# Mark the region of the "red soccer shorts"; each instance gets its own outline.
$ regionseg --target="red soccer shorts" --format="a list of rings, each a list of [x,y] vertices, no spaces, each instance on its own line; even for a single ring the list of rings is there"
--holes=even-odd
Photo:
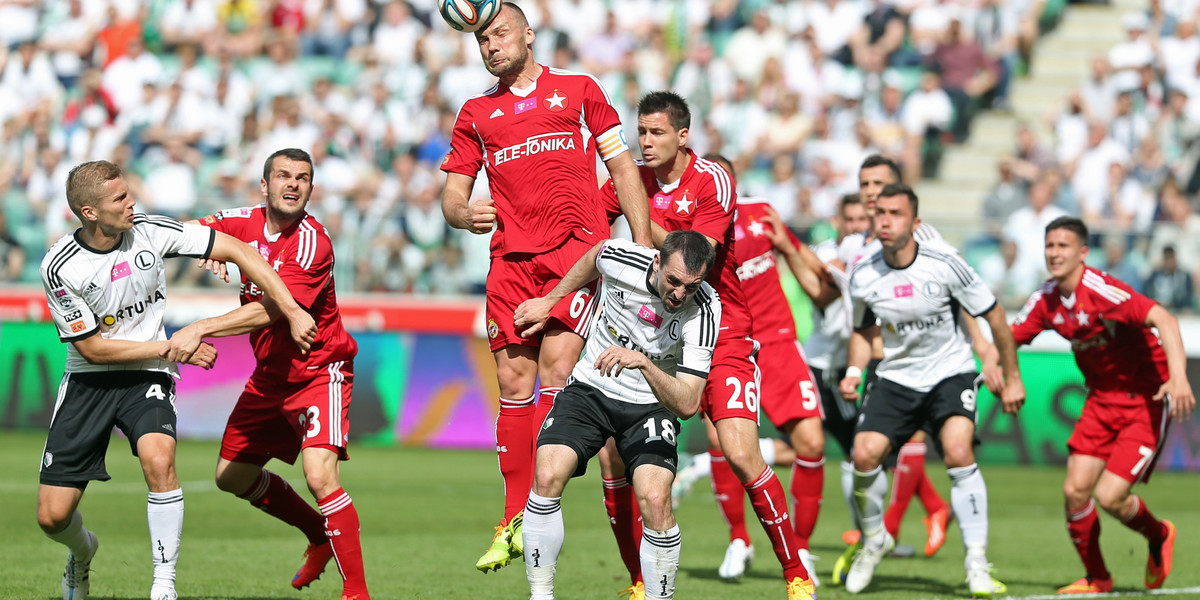
[[[336,362],[314,369],[312,379],[294,383],[266,381],[252,375],[228,420],[222,441],[221,457],[231,461],[263,465],[273,457],[293,465],[301,449],[311,447],[336,447],[342,460],[347,460],[346,445],[349,428],[348,411],[352,396],[353,362]]]
[[[542,254],[516,254],[493,257],[486,284],[486,331],[492,352],[511,344],[536,347],[540,346],[540,335],[527,339],[520,337],[514,325],[514,314],[520,303],[526,300],[546,295],[581,257],[595,245],[570,236],[561,246]],[[597,282],[593,282],[564,298],[551,313],[550,319],[562,325],[548,324],[548,327],[558,327],[574,331],[583,336],[593,308],[593,299]]]
[[[723,419],[737,417],[753,420],[757,424],[759,420],[760,372],[755,357],[759,349],[759,343],[749,338],[729,338],[719,337],[715,349],[712,363],[704,391],[701,408],[714,423]]]
[[[771,423],[779,428],[790,422],[813,417],[824,418],[822,405],[816,382],[806,362],[802,348],[797,340],[781,339],[763,343],[756,361],[762,372],[761,393],[761,407]]]
[[[1082,413],[1068,442],[1070,453],[1093,456],[1106,461],[1106,470],[1133,483],[1148,481],[1157,460],[1161,443],[1165,440],[1169,421],[1169,414],[1164,409],[1164,404],[1147,399],[1146,404],[1137,406],[1119,405],[1104,400],[1108,394],[1093,392],[1087,399]],[[1129,398],[1128,394],[1118,394],[1121,400],[1127,403]]]

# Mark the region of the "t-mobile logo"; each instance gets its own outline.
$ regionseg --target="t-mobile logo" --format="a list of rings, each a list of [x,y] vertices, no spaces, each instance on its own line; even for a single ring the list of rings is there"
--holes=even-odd
[[[533,567],[540,567],[540,550],[535,548],[531,556],[533,559]]]

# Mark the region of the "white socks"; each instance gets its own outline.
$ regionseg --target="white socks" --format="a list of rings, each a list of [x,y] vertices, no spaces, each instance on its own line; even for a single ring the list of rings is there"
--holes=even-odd
[[[985,553],[988,536],[988,497],[985,483],[976,463],[965,467],[948,468],[947,472],[952,480],[951,504],[955,517],[958,521],[964,545],[970,557],[973,552],[981,556]]]
[[[884,534],[883,519],[888,483],[886,475],[884,475],[882,466],[879,466],[869,472],[853,471],[855,499],[859,510],[861,529],[864,541],[879,539]]]
[[[860,520],[858,508],[854,493],[854,468],[852,462],[848,461],[841,461],[841,488],[844,500],[848,508],[848,512],[852,526],[855,530],[860,528]]]
[[[531,600],[553,600],[554,577],[557,559],[562,549],[564,537],[564,527],[561,509],[561,497],[549,498],[530,492],[524,515],[523,532],[524,554],[527,578],[530,586]]]
[[[66,546],[74,557],[80,560],[89,560],[95,549],[88,546],[88,532],[83,525],[83,520],[80,512],[75,511],[67,527],[63,530],[57,533],[46,535],[52,540]]]
[[[154,585],[174,589],[175,578],[184,516],[184,502],[182,488],[167,492],[149,492],[148,497],[147,512],[154,570]]]
[[[675,583],[679,562],[681,543],[680,528],[678,524],[665,531],[654,531],[644,527],[640,551],[640,561],[647,599],[672,599],[675,589]]]
[[[760,452],[765,463],[769,466],[773,466],[776,458],[776,450],[774,440],[773,438],[759,438],[759,442]]]

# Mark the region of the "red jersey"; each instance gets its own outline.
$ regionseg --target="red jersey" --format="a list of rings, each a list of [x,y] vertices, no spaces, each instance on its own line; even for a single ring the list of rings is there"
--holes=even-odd
[[[257,362],[255,376],[273,376],[296,382],[311,379],[318,368],[339,361],[351,361],[357,353],[357,343],[343,327],[337,303],[332,271],[334,259],[331,241],[325,228],[312,215],[306,215],[294,225],[274,236],[267,236],[265,207],[228,209],[200,219],[200,223],[249,243],[273,267],[297,302],[311,314],[319,330],[307,356],[303,355],[292,339],[288,321],[282,317],[270,326],[252,332],[250,336]],[[263,292],[243,274],[240,300],[243,305],[263,299]]]
[[[1129,393],[1152,396],[1169,377],[1165,353],[1156,334],[1145,326],[1147,314],[1156,303],[1104,272],[1085,266],[1081,281],[1070,298],[1063,298],[1053,280],[1046,281],[1030,298],[1011,326],[1017,344],[1028,344],[1043,330],[1052,329],[1070,341],[1077,363],[1085,378],[1085,382],[1092,392],[1120,392],[1106,395],[1106,399],[1117,397],[1127,398]],[[1143,397],[1129,398],[1130,405],[1144,405]]]
[[[607,227],[597,199],[596,153],[606,161],[627,150],[618,114],[598,81],[593,76],[544,67],[533,88],[519,91],[499,82],[484,94],[468,100],[458,112],[452,135],[451,148],[440,169],[474,177],[485,167],[497,213],[497,225],[491,241],[491,256],[513,253],[535,253],[554,249],[572,235],[592,243],[607,237]]]
[[[734,255],[740,265],[737,272],[747,303],[759,307],[753,320],[753,337],[763,343],[775,340],[795,341],[796,337],[795,322],[792,316],[791,309],[781,286],[774,247],[770,237],[770,226],[763,222],[769,205],[765,200],[740,198],[737,203],[734,227]],[[801,242],[787,230],[788,237],[798,247]]]
[[[661,186],[652,169],[639,164],[639,172],[650,202],[650,218],[667,231],[686,230],[697,231],[717,241],[715,263],[705,280],[718,291],[722,306],[721,337],[743,338],[752,335],[752,322],[745,296],[737,272],[739,264],[734,252],[734,221],[736,190],[726,171],[718,164],[696,156],[688,148],[690,162],[678,182]],[[611,220],[621,213],[614,184],[610,179],[602,189],[604,213]]]

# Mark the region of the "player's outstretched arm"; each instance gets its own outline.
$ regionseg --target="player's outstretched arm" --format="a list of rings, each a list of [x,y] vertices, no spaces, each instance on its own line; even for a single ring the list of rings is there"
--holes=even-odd
[[[213,249],[210,256],[219,260],[231,261],[237,264],[246,277],[264,291],[266,295],[273,299],[284,317],[288,319],[293,340],[303,353],[307,353],[316,334],[316,325],[311,315],[297,303],[280,277],[259,253],[251,249],[249,245],[221,232],[215,232],[216,237]]]
[[[984,337],[976,319],[964,309],[960,309],[964,325],[971,340],[973,350],[981,365],[981,371],[984,376],[984,386],[995,395],[999,396],[1003,388],[1004,382],[1003,372],[1000,366],[1000,355],[994,344],[990,342]]]
[[[497,211],[491,198],[482,198],[472,204],[470,200],[475,180],[472,176],[449,172],[447,178],[442,197],[442,210],[447,223],[453,228],[466,230],[476,234],[484,234],[490,232],[495,226]]]
[[[142,342],[114,339],[107,339],[100,335],[92,335],[86,338],[72,342],[73,345],[83,358],[90,363],[99,365],[110,364],[126,364],[158,359],[167,360],[169,345],[167,341],[156,341]],[[185,359],[172,361],[195,365],[209,370],[215,363],[218,354],[211,345],[202,344]]]
[[[802,244],[798,246],[792,241],[781,218],[773,208],[766,207],[766,216],[763,221],[770,225],[770,235],[773,246],[784,258],[797,281],[816,307],[823,309],[841,296],[840,290],[833,284],[827,268],[809,248]]]
[[[1004,386],[1000,396],[1003,406],[1004,412],[1015,415],[1024,404],[1026,393],[1020,374],[1016,351],[1016,343],[1012,332],[1007,322],[1004,309],[997,303],[987,312],[983,315],[989,324],[1004,376]]]
[[[522,337],[529,338],[543,330],[552,310],[563,298],[599,277],[600,273],[596,265],[597,256],[607,240],[598,243],[582,256],[546,296],[526,300],[519,305],[514,313],[514,324]]]
[[[1178,320],[1161,306],[1156,304],[1148,313],[1146,319],[1146,326],[1156,328],[1167,358],[1169,376],[1168,381],[1163,384],[1153,398],[1159,401],[1170,395],[1172,419],[1180,420],[1188,418],[1195,407],[1195,398],[1186,374],[1186,356],[1179,327]]]
[[[226,337],[248,333],[269,325],[282,316],[282,312],[271,298],[265,296],[261,301],[245,304],[223,315],[200,320],[182,328],[175,332],[168,341],[168,347],[160,354],[160,358],[176,362],[185,362],[201,345],[204,337]]]
[[[858,389],[862,381],[862,375],[870,360],[875,339],[879,337],[879,325],[869,327],[852,331],[848,344],[848,356],[846,374],[839,384],[839,391],[844,400],[852,402],[859,400]]]
[[[634,242],[647,247],[657,247],[651,234],[651,221],[649,215],[649,202],[636,165],[629,152],[623,152],[605,162],[614,185],[622,213],[628,221]]]
[[[687,373],[679,373],[673,377],[655,365],[641,352],[617,346],[609,346],[597,359],[594,366],[602,375],[616,377],[624,369],[633,369],[640,370],[659,402],[672,413],[684,420],[690,418],[699,411],[702,393],[706,382],[705,378]]]

